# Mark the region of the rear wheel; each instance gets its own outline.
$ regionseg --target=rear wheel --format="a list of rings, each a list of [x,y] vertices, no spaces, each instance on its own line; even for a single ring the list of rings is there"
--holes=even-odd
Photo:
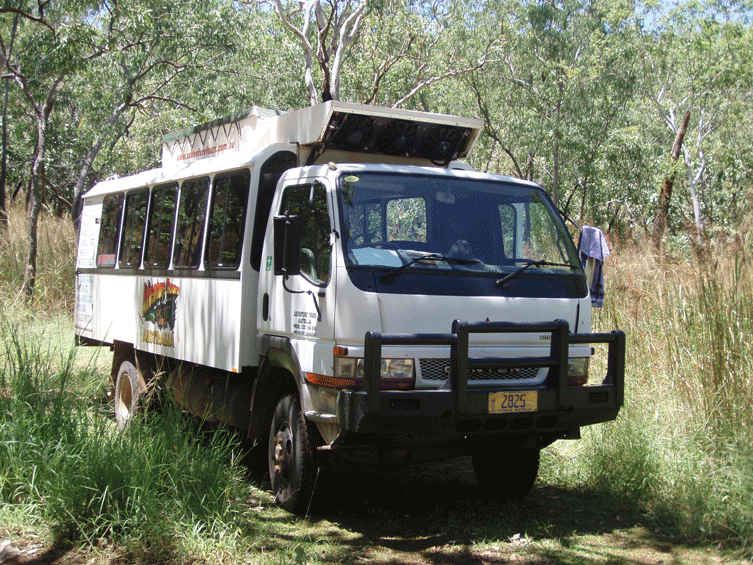
[[[483,496],[511,502],[521,501],[530,491],[537,477],[539,467],[540,453],[539,449],[505,448],[479,448],[472,453],[474,471]]]
[[[299,513],[305,510],[313,494],[316,472],[316,444],[315,440],[316,432],[308,423],[303,413],[298,398],[292,395],[286,395],[280,399],[274,411],[270,431],[268,453],[269,474],[276,503],[284,509],[294,513]]]
[[[146,387],[143,379],[139,378],[137,370],[132,361],[123,361],[120,366],[116,380],[114,399],[114,405],[115,417],[118,427],[121,431],[126,429],[130,420],[139,407],[139,401],[141,394],[145,391]]]

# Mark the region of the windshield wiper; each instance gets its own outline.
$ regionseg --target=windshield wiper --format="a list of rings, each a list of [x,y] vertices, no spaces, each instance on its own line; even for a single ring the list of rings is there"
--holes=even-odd
[[[513,278],[517,276],[530,267],[553,266],[569,267],[571,269],[577,268],[572,265],[573,264],[551,262],[544,260],[535,261],[531,260],[526,262],[523,266],[516,270],[497,280],[495,284],[500,287]]]
[[[414,258],[404,264],[391,270],[380,277],[381,282],[385,283],[399,274],[415,263],[421,261],[443,261],[448,263],[463,264],[471,264],[480,263],[481,261],[477,259],[456,258],[443,256],[443,255],[433,253]]]

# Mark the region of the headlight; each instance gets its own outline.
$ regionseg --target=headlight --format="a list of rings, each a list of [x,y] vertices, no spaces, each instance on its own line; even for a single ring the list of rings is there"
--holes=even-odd
[[[408,389],[413,387],[414,377],[414,364],[413,359],[382,359],[381,366],[381,389]],[[351,357],[335,357],[334,372],[334,380],[338,383],[337,388],[355,388],[361,385],[364,377],[364,359]]]
[[[589,362],[590,358],[586,357],[580,357],[576,358],[570,358],[568,362],[568,386],[573,387],[583,386],[587,384],[588,380],[588,376]]]

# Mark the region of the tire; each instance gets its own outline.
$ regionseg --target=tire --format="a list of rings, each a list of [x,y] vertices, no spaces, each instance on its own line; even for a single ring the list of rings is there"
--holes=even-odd
[[[500,447],[492,448],[476,449],[472,455],[474,471],[484,498],[493,498],[506,502],[518,502],[528,495],[534,484],[538,474],[540,455],[540,449],[507,449]]]
[[[306,510],[313,494],[317,468],[316,461],[316,447],[314,439],[316,432],[306,420],[297,397],[287,394],[280,399],[273,413],[268,444],[268,461],[270,480],[276,503],[282,508],[292,513],[299,514]]]
[[[124,431],[127,427],[132,417],[138,409],[141,394],[145,391],[146,387],[142,379],[139,378],[136,367],[131,361],[123,361],[120,366],[116,380],[114,399],[114,407],[115,417],[119,430]]]

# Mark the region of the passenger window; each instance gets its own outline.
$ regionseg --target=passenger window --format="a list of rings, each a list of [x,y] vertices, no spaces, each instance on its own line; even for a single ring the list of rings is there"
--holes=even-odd
[[[144,262],[144,266],[167,268],[169,265],[177,198],[177,184],[157,186],[152,191]]]
[[[119,263],[120,267],[139,267],[142,252],[147,206],[148,192],[147,188],[136,192],[129,193],[126,198],[125,211]]]
[[[209,225],[207,256],[206,262],[208,267],[237,267],[240,261],[241,254],[250,176],[247,170],[214,179],[211,211]]]
[[[179,197],[179,207],[174,249],[174,257],[173,262],[175,267],[198,267],[200,263],[209,181],[206,177],[184,181],[181,185]]]
[[[96,260],[97,267],[104,268],[110,268],[115,266],[118,241],[120,231],[123,195],[121,193],[106,196],[103,201],[103,208],[100,223],[100,227]]]
[[[330,275],[331,250],[329,237],[331,230],[325,188],[320,182],[312,185],[297,186],[288,188],[283,195],[281,214],[285,214],[290,208],[290,214],[299,216],[300,220],[301,246],[300,254],[301,266],[301,274],[311,282],[323,286],[328,282]]]

